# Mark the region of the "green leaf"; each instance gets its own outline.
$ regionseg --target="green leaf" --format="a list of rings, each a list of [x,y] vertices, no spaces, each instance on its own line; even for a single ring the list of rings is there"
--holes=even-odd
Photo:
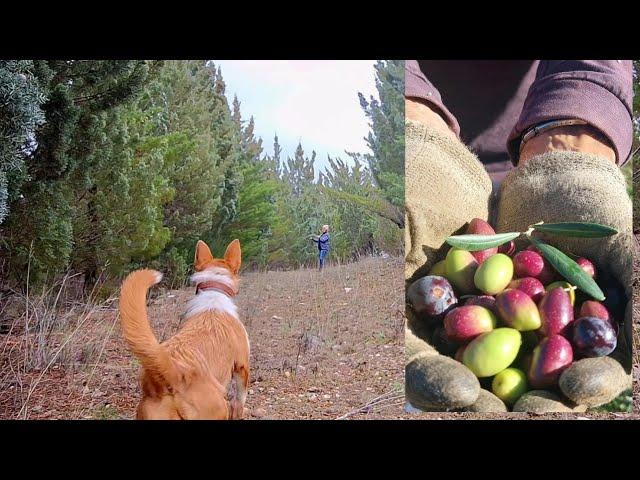
[[[559,223],[550,223],[546,224],[532,225],[533,229],[541,232],[550,233],[563,236],[572,237],[597,238],[611,236],[616,234],[619,232],[612,227],[595,223],[579,222],[563,222]]]
[[[468,251],[478,251],[499,246],[516,238],[522,233],[519,232],[510,232],[492,235],[488,235],[466,234],[446,237],[445,241],[450,245],[457,248]]]
[[[529,236],[530,240],[555,269],[559,273],[571,284],[582,290],[594,298],[599,301],[603,301],[605,298],[604,294],[593,278],[586,274],[578,264],[565,254],[558,249],[539,240]]]

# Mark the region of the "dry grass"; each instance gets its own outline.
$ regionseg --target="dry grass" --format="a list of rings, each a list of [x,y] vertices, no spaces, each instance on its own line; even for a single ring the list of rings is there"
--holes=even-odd
[[[32,411],[43,412],[46,408],[33,402],[42,395],[49,395],[52,384],[64,391],[65,386],[60,381],[60,372],[89,371],[89,379],[93,376],[101,358],[108,337],[103,334],[106,311],[113,311],[114,296],[98,303],[95,295],[102,284],[100,279],[93,291],[83,299],[78,298],[78,287],[75,276],[66,275],[62,280],[37,292],[27,290],[24,294],[14,292],[0,303],[0,329],[4,334],[0,339],[0,412],[12,412],[0,414],[0,418],[12,418],[25,419],[31,417]],[[112,332],[116,323],[115,317],[108,326]]]
[[[369,258],[353,264],[330,266],[322,274],[313,269],[284,272],[249,273],[243,276],[238,303],[251,340],[252,381],[247,404],[247,418],[396,418],[405,416],[402,411],[404,336],[403,331],[404,287],[401,258]],[[139,395],[137,379],[138,365],[121,338],[115,296],[100,302],[95,294],[83,299],[77,297],[75,279],[70,276],[42,291],[11,295],[0,304],[0,418],[45,419],[99,419],[132,418]],[[180,328],[180,316],[188,299],[194,294],[193,289],[167,290],[155,288],[150,296],[149,313],[157,337],[162,340],[174,334]]]

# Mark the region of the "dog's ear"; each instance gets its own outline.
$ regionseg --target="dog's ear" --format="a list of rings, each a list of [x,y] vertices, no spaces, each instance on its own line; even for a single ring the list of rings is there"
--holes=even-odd
[[[212,262],[214,258],[207,244],[203,241],[199,240],[196,246],[194,261],[194,270],[199,271],[206,267],[206,265]]]
[[[234,274],[238,273],[241,263],[241,251],[240,242],[237,238],[228,245],[224,255],[224,259],[228,264]]]

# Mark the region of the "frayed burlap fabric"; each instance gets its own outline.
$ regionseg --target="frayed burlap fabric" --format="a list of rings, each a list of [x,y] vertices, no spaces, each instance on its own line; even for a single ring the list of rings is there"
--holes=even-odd
[[[405,278],[410,281],[426,275],[433,264],[443,258],[449,247],[443,242],[446,237],[460,231],[473,217],[487,219],[492,185],[489,177],[478,159],[462,143],[420,123],[407,121],[405,125],[406,226],[405,233]],[[406,397],[413,406],[426,410],[442,410],[465,407],[475,403],[479,395],[480,385],[475,377],[464,365],[440,354],[429,345],[432,329],[422,322],[416,320],[408,307],[407,312],[406,350],[408,355],[406,369]]]
[[[470,152],[464,144],[420,123],[407,120],[405,124],[406,227],[405,232],[405,249],[406,253],[405,278],[418,277],[425,275],[434,263],[442,259],[447,250],[442,245],[446,237],[455,233],[474,217],[487,219],[492,185],[490,178],[475,155]]]
[[[629,295],[631,283],[634,241],[632,233],[632,203],[626,188],[625,178],[618,167],[608,160],[584,153],[567,151],[546,153],[535,157],[510,172],[501,185],[497,222],[497,232],[524,231],[532,224],[542,221],[546,223],[573,221],[601,223],[616,228],[619,233],[615,236],[603,238],[570,238],[551,235],[540,235],[544,240],[568,253],[586,257],[593,261],[600,271],[609,271],[625,285]]]
[[[576,221],[600,223],[616,228],[619,233],[611,237],[599,238],[572,238],[550,235],[539,235],[547,242],[567,253],[588,258],[595,264],[598,272],[611,274],[624,287],[627,299],[631,299],[631,291],[635,245],[632,229],[632,203],[628,193],[625,179],[619,168],[607,159],[579,152],[548,152],[537,156],[510,172],[502,183],[497,218],[497,231],[524,231],[531,225],[540,221],[547,223]],[[616,372],[614,364],[606,356],[586,361],[575,362],[561,378],[560,386],[566,396],[578,403],[594,406],[611,400],[630,385],[630,376],[625,377]],[[618,347],[611,356],[623,365],[629,375],[631,371],[632,343],[631,335],[632,309],[628,306],[624,325],[618,338]],[[591,372],[583,375],[582,370]],[[583,381],[578,382],[573,376]]]

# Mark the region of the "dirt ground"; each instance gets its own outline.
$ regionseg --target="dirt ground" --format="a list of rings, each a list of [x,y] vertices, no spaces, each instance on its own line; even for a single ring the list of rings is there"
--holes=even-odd
[[[404,345],[403,324],[404,320],[403,267],[402,258],[367,258],[357,263],[327,267],[322,274],[312,269],[284,272],[249,273],[242,276],[241,291],[237,301],[251,340],[251,383],[245,413],[246,419],[365,419],[410,418],[403,410]],[[133,417],[138,397],[138,365],[121,338],[116,299],[112,300],[97,306],[67,304],[56,312],[53,333],[25,335],[24,323],[44,322],[47,311],[39,311],[40,319],[11,318],[11,309],[5,309],[0,336],[0,419],[128,419]],[[159,339],[166,339],[178,330],[185,304],[194,294],[193,288],[167,291],[155,288],[149,302],[149,316]]]

